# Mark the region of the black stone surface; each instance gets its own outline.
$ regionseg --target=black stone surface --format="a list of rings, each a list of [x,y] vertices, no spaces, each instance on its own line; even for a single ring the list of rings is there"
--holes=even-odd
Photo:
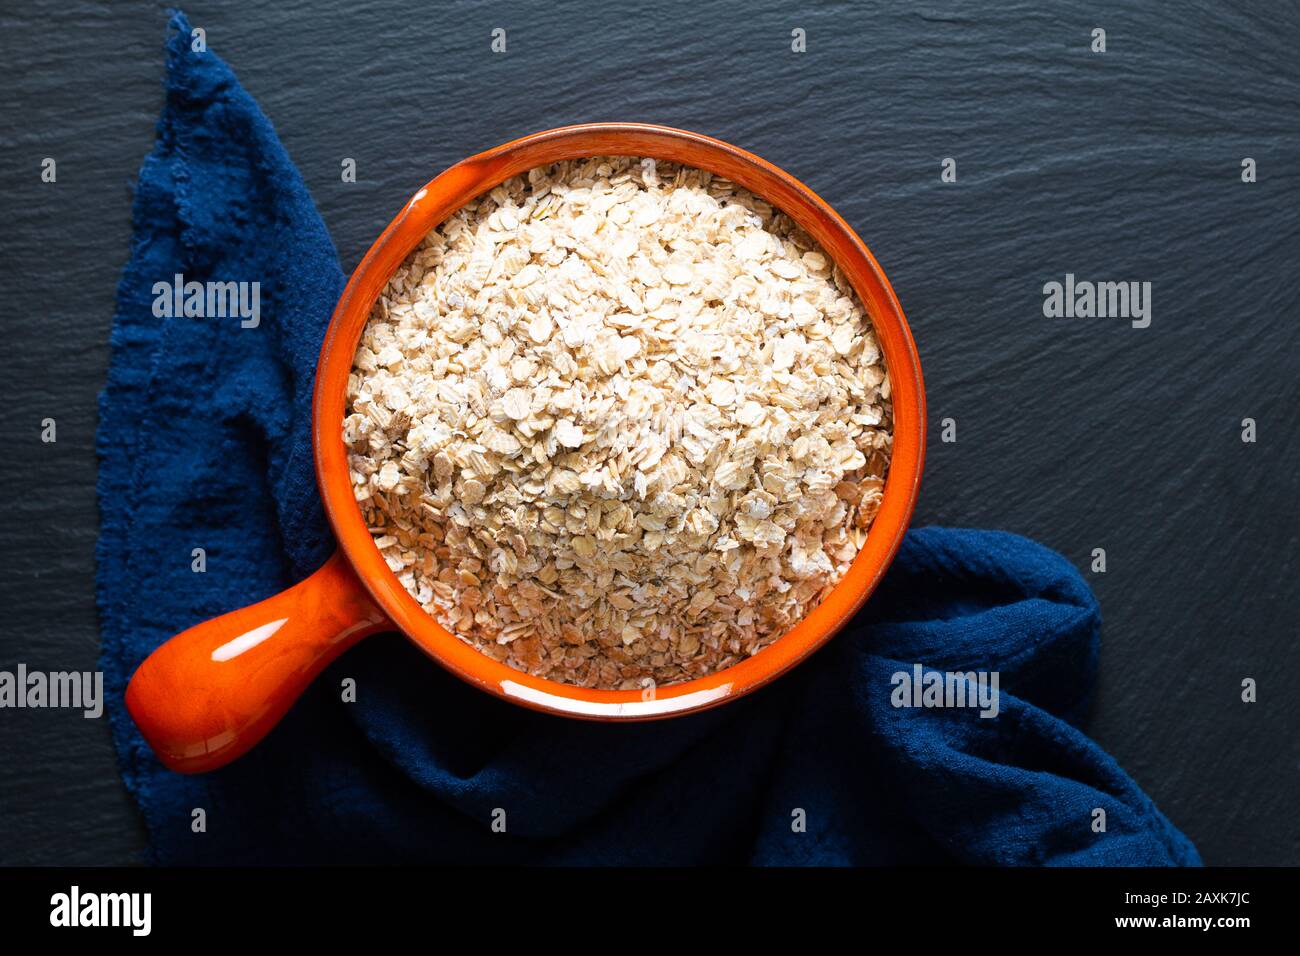
[[[1102,670],[1091,731],[1214,864],[1300,864],[1300,830],[1293,812],[1300,774],[1297,558],[1300,380],[1300,171],[1300,8],[1290,4],[1001,3],[734,3],[358,4],[327,0],[270,4],[193,3],[186,10],[270,116],[313,191],[347,270],[411,192],[456,159],[527,132],[579,120],[636,119],[702,130],[750,149],[806,180],[857,228],[891,277],[916,335],[926,372],[933,440],[917,522],[1005,528],[1042,540],[1087,570],[1093,548],[1106,548],[1108,572],[1090,575],[1104,611]],[[6,456],[0,479],[0,668],[92,669],[98,653],[94,593],[96,395],[103,384],[115,284],[128,252],[131,187],[160,108],[164,6],[36,0],[0,13],[0,285],[7,395],[0,409]],[[145,834],[117,775],[107,724],[64,711],[0,711],[0,863],[114,863],[138,860]],[[1082,279],[1151,281],[1152,325],[1136,330],[1120,319],[1045,319],[1042,285],[1069,272]],[[40,182],[40,161],[58,159],[58,183]],[[40,421],[57,419],[58,443],[40,442]],[[489,52],[492,28],[507,29],[507,52]],[[359,182],[341,183],[342,158],[357,160]],[[1259,681],[1258,703],[1240,701],[1244,677]],[[791,29],[807,30],[807,54],[791,53]],[[1241,182],[1242,158],[1258,161],[1258,183]],[[939,181],[944,157],[957,159],[957,183]],[[1093,28],[1107,30],[1107,52],[1089,51]],[[1244,417],[1257,420],[1258,442],[1240,441]],[[938,441],[943,418],[956,421],[957,442]]]

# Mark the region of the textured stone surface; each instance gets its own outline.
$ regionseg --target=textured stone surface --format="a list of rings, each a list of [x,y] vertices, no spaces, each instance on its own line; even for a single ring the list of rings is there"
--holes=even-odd
[[[1215,864],[1300,864],[1300,836],[1291,811],[1300,776],[1296,561],[1299,446],[1300,73],[1295,66],[1300,14],[1288,5],[1239,11],[1196,1],[1171,10],[1127,1],[1087,11],[1062,4],[1003,3],[995,13],[967,3],[734,5],[700,2],[629,5],[401,4],[386,14],[335,1],[263,5],[191,4],[186,11],[268,112],[314,193],[347,269],[414,189],[460,157],[527,132],[578,120],[635,119],[698,129],[751,149],[810,183],[858,230],[891,277],[918,339],[927,379],[933,440],[917,522],[1005,528],[1038,538],[1086,568],[1093,547],[1107,549],[1109,572],[1091,576],[1105,615],[1100,689],[1090,730]],[[0,46],[7,69],[0,98],[0,278],[10,397],[0,408],[8,462],[0,473],[1,668],[90,669],[98,651],[93,592],[95,399],[104,377],[114,286],[127,253],[131,183],[150,145],[161,94],[163,7],[38,1],[0,15]],[[0,862],[105,863],[135,860],[144,834],[116,775],[107,725],[66,712],[0,712]],[[1139,331],[1118,320],[1044,319],[1041,286],[1070,272],[1083,279],[1152,281],[1153,324]],[[43,156],[59,160],[57,185],[38,181]],[[39,443],[41,418],[58,419],[58,444]],[[1259,704],[1240,703],[1240,680],[1259,680]],[[1240,182],[1242,157],[1258,160],[1259,183]],[[1241,444],[1240,421],[1258,419],[1259,442]],[[958,183],[940,183],[940,160],[957,159]],[[507,53],[489,53],[490,30],[507,29]],[[808,53],[790,53],[791,28],[807,30]],[[1090,53],[1089,32],[1107,29],[1108,53]],[[356,158],[359,182],[340,182],[342,158]],[[957,443],[938,441],[941,419],[956,419]]]

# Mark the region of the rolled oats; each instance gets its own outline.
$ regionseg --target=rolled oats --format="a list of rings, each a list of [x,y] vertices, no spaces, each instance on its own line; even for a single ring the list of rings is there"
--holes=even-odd
[[[633,688],[700,677],[752,655],[793,626],[829,592],[863,544],[881,499],[892,443],[889,383],[870,322],[838,268],[785,216],[725,179],[668,162],[621,157],[569,161],[531,170],[471,202],[430,233],[393,276],[377,302],[356,352],[343,428],[354,492],[379,549],[404,587],[448,629],[492,658],[537,675],[590,687]]]

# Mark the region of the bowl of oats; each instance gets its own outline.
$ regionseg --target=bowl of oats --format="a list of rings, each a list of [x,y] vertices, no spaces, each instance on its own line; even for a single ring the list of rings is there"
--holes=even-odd
[[[572,717],[617,721],[670,717],[732,701],[785,673],[832,637],[869,597],[902,541],[920,485],[925,439],[924,391],[917,352],[898,301],[877,262],[847,223],[796,178],[748,152],[700,134],[646,124],[587,124],[536,133],[463,161],[420,188],[367,252],[338,302],[319,357],[313,411],[315,471],[340,550],[317,573],[287,592],[177,635],[143,664],[127,692],[131,712],[162,760],[178,770],[211,770],[251,748],[331,659],[369,633],[397,629],[459,678],[515,704]]]

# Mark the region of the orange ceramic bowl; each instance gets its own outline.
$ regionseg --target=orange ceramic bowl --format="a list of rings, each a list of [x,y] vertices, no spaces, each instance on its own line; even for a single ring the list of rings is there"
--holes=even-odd
[[[470,684],[513,703],[565,716],[611,721],[635,721],[681,715],[735,700],[785,673],[829,640],[862,607],[896,553],[913,512],[923,466],[926,421],[923,382],[918,356],[901,308],[881,268],[855,232],[824,201],[791,175],[736,147],[696,133],[646,124],[598,123],[554,129],[522,138],[459,162],[417,191],[369,249],[340,297],[324,340],[315,383],[313,426],[316,469],[323,505],[339,541],[339,551],[314,575],[284,593],[192,628],[164,643],[136,672],[125,695],[131,714],[160,759],[175,771],[198,772],[215,768],[246,752],[279,720],[310,681],[343,650],[374,631],[398,629],[437,662]],[[617,691],[585,689],[528,675],[488,658],[444,629],[403,588],[374,545],[352,493],[342,435],[346,385],[355,350],[373,305],[391,275],[428,232],[461,206],[507,179],[539,165],[593,155],[650,156],[708,170],[731,180],[784,211],[821,245],[851,282],[873,321],[892,384],[894,447],[882,501],[867,541],[838,585],[805,619],[758,654],[707,677],[648,690]]]

